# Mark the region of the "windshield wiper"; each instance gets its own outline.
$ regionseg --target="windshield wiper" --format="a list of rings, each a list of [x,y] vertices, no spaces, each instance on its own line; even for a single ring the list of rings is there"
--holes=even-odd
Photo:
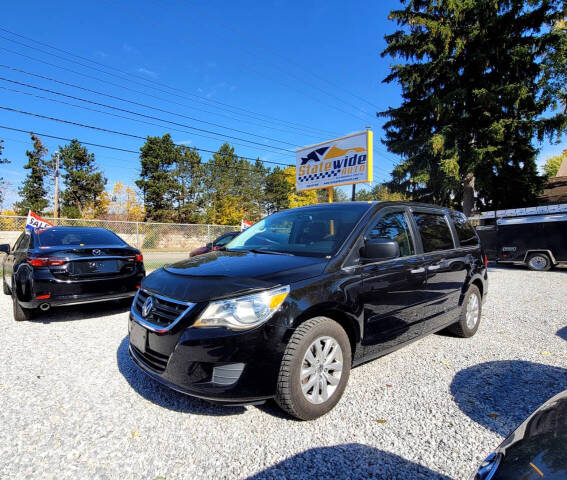
[[[255,253],[262,253],[267,254],[278,255],[293,256],[293,254],[288,252],[283,252],[266,250],[258,249],[249,249],[248,251]]]

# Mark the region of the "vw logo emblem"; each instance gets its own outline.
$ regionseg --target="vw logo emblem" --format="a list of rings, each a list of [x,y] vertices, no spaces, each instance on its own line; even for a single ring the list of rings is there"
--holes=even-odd
[[[142,315],[145,319],[148,315],[151,311],[153,306],[153,299],[150,295],[145,301],[142,307]]]
[[[100,249],[94,249],[93,251],[92,249],[92,254],[96,256],[102,255],[100,254],[102,253]]]

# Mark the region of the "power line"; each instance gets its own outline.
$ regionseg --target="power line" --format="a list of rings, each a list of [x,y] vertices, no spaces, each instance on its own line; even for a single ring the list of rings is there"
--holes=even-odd
[[[65,82],[59,81],[52,78],[39,75],[35,75],[40,77],[48,80],[89,91],[93,93],[133,104],[147,108],[152,109],[191,120],[229,130],[260,138],[294,146],[298,146],[298,145],[282,140],[260,135],[211,122],[186,115],[161,109],[153,106],[144,104],[130,100],[89,89]],[[75,73],[104,82],[117,87],[132,91],[139,94],[151,96],[162,101],[168,101],[168,100],[150,95],[144,93],[136,90],[130,89],[121,85],[116,84],[109,82],[87,75],[53,64],[40,60],[36,60],[43,63]],[[30,73],[10,66],[2,65],[2,67],[7,68],[30,75],[34,75]],[[190,127],[192,128],[210,133],[214,133],[208,130],[195,127]],[[1,50],[5,50],[21,55],[8,49],[0,48]],[[253,143],[251,140],[243,140]],[[34,60],[33,57],[28,57]]]
[[[127,153],[131,153],[139,155],[139,151],[130,150],[119,147],[105,145],[82,141],[83,140],[74,139],[83,145],[87,145],[102,148],[114,150]],[[251,172],[255,173],[256,172],[253,168],[248,168],[236,165],[231,167],[220,165],[211,165],[212,167],[222,169],[227,168]],[[71,142],[73,139],[51,135],[34,131],[32,132],[38,136]],[[0,125],[0,128],[12,131],[29,134],[32,133],[26,130]],[[236,159],[255,160],[257,159],[251,159],[235,155]],[[200,165],[207,166],[201,158]],[[131,167],[123,167],[127,168],[138,171],[138,170]],[[290,167],[294,165],[286,165]],[[259,160],[263,162],[268,162],[266,161]]]
[[[58,51],[66,54],[104,67],[105,68],[111,69],[132,77],[138,78],[146,82],[151,83],[157,85],[163,86],[170,89],[179,91],[184,92],[185,91],[178,88],[172,87],[166,84],[152,80],[130,73],[124,71],[104,64],[91,59],[74,54],[73,53],[48,44],[17,33],[11,31],[7,29],[0,27],[0,31],[3,31],[16,36],[22,38]],[[17,43],[31,49],[34,49],[67,61],[75,63],[84,67],[94,69],[107,75],[115,76],[117,78],[124,80],[124,78],[116,75],[111,74],[100,69],[95,69],[95,68],[69,59],[58,55],[53,54],[44,50],[37,48],[15,40],[0,36],[0,37],[12,42]],[[58,65],[52,64],[36,58],[27,56],[20,53],[7,49],[3,49],[9,52],[15,54],[31,59],[35,61],[41,62],[54,67],[59,68],[81,75],[100,81],[104,82],[104,80],[77,72],[73,70],[67,69]],[[257,113],[240,107],[235,107],[225,103],[212,99],[205,98],[189,92],[186,92],[187,94],[210,103],[217,103],[228,107],[235,108],[252,113]],[[307,126],[303,126],[299,124],[291,122],[287,122],[282,120],[276,119],[276,120],[293,125],[300,125],[302,132],[307,128],[314,131],[317,130],[337,136],[340,134],[334,132],[329,132]],[[387,156],[386,151],[378,149],[374,147],[375,154],[389,160],[393,163],[397,161]],[[110,82],[105,82],[110,84],[121,88],[125,88],[136,93],[143,93],[136,90],[128,89],[121,85],[117,85]],[[161,90],[154,87],[150,87],[156,90],[172,95],[177,96],[181,98],[188,98],[185,97]],[[159,98],[161,97],[153,97],[165,101],[178,105],[182,104]],[[282,58],[290,63],[294,63],[290,60],[280,55],[275,54],[281,58]],[[198,110],[213,114],[219,114],[208,111],[192,107]],[[312,72],[308,72],[313,75],[323,79],[323,77],[316,75]],[[148,87],[147,85],[144,85],[138,82],[134,82],[132,83],[137,83],[146,87]],[[271,118],[263,114],[257,114],[269,118]],[[329,80],[325,79],[327,83],[331,83]],[[367,101],[361,97],[357,97],[362,100]],[[255,125],[259,125],[251,122],[247,122]],[[270,139],[272,139],[268,137],[261,137]],[[383,153],[378,153],[378,150],[379,150]],[[289,143],[292,145],[297,146],[297,145]],[[220,126],[224,129],[226,127]],[[248,134],[250,132],[243,132]],[[304,70],[303,66],[301,70]],[[127,79],[131,82],[133,82],[129,79]],[[197,121],[201,121],[198,118]],[[374,105],[376,108],[379,108]],[[300,64],[295,63],[297,65]],[[290,87],[286,85],[288,88]],[[357,95],[351,94],[355,96]]]
[[[269,78],[270,81],[278,83],[289,89],[294,90],[310,99],[315,100],[324,105],[331,108],[353,117],[360,121],[358,116],[351,112],[343,109],[334,104],[330,104],[320,99],[317,99],[306,93],[302,90],[300,90],[291,85],[282,82],[280,77],[272,78],[267,77],[266,72],[263,70],[259,71],[249,64],[248,63],[247,69],[255,72],[257,75]],[[308,84],[310,84],[302,78],[295,77],[295,79]],[[139,17],[144,17],[139,12],[135,11],[133,13]],[[319,88],[319,90],[328,95],[335,96],[326,92]],[[284,73],[294,77],[290,73],[283,70]],[[362,113],[372,116],[366,112],[361,110]],[[176,34],[176,31],[172,31],[171,34]],[[155,23],[155,19],[152,19],[152,23]],[[356,108],[349,104],[350,108]],[[345,101],[338,99],[344,103]],[[112,7],[116,6],[114,3]],[[241,48],[246,51],[242,46]],[[253,51],[251,55],[254,55]],[[131,10],[129,13],[132,14]]]
[[[169,111],[156,107],[125,99],[77,85],[66,82],[42,75],[36,74],[10,66],[0,64],[0,67],[15,71],[61,84],[100,95],[127,103],[128,103],[169,114],[179,116],[185,118],[192,119],[194,118],[185,115]],[[187,128],[194,130],[217,135],[223,138],[230,138],[242,141],[256,145],[263,146],[291,153],[294,151],[276,146],[262,143],[230,135],[187,125],[183,125]],[[278,141],[272,138],[245,132],[246,133],[253,136]],[[281,143],[287,143],[294,146],[298,146],[288,142],[279,141]],[[230,128],[230,130],[240,131],[235,129]]]
[[[160,127],[209,139],[217,140],[223,140],[218,138],[205,135],[169,126],[137,119],[122,115],[116,114],[102,110],[88,107],[69,102],[59,100],[32,93],[10,88],[0,85],[0,89],[34,97],[37,98],[70,106],[81,109],[95,112],[144,124]],[[0,77],[0,80],[9,82],[52,93],[66,97],[73,98],[86,102],[98,105],[105,105],[87,100],[44,89],[23,83],[14,81]],[[156,118],[110,106],[107,108],[112,108],[148,118]],[[234,145],[250,148],[250,146],[234,142],[230,142]],[[281,153],[265,148],[258,149],[272,153]],[[177,124],[164,119],[157,119],[169,123]]]
[[[309,126],[283,120],[263,114],[215,100],[204,97],[154,81],[144,78],[140,76],[117,69],[58,48],[16,33],[0,27],[0,30],[48,47],[60,51],[64,53],[120,72],[128,76],[141,79],[146,82],[151,83],[182,92],[194,98],[191,98],[138,82],[105,71],[52,53],[0,35],[0,37],[9,41],[63,60],[68,62],[77,64],[120,79],[128,81],[166,94],[200,103],[209,106],[213,103],[223,106],[224,110],[228,108],[241,110],[249,114],[244,116],[271,123],[277,122],[284,125],[286,124],[295,130],[304,132],[306,129],[326,134],[331,132]],[[65,68],[6,48],[3,49],[9,52],[18,55],[81,75],[125,89],[137,93],[145,93],[94,77]],[[153,97],[163,101],[167,101],[174,104],[185,106],[176,102],[172,102],[158,97]],[[204,112],[219,115],[215,113],[209,111],[191,107]],[[232,113],[239,115],[244,115],[233,110],[226,110]],[[257,116],[266,117],[263,119]],[[274,120],[265,120],[270,118]]]
[[[0,109],[26,115],[49,120],[57,122],[104,132],[142,140],[147,140],[147,137],[105,128],[81,123],[40,114],[32,112],[28,112],[4,106],[0,106]],[[267,163],[284,166],[295,166],[290,164],[259,159],[253,159],[255,158],[241,156],[240,158],[252,161],[260,160],[263,163]],[[208,150],[196,147],[189,147],[198,151],[215,154],[217,151]],[[174,145],[187,147],[187,145],[173,143],[176,144]]]

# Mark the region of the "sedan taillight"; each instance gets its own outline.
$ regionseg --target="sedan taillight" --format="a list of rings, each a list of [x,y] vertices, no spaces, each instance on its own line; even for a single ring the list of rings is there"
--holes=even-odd
[[[143,256],[142,254],[138,254],[135,258],[135,261],[138,262],[143,262]]]
[[[28,263],[33,266],[36,267],[60,266],[64,265],[68,261],[60,258],[54,258],[44,257],[46,258],[38,257],[33,258],[28,258]]]

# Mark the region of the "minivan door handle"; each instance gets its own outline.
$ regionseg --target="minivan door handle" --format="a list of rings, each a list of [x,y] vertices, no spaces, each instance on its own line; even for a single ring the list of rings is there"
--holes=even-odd
[[[421,267],[411,270],[412,275],[413,274],[418,274],[423,273],[425,272],[425,268]]]
[[[439,265],[430,265],[429,267],[428,265],[428,270],[431,271],[437,270],[441,268],[441,266]]]

